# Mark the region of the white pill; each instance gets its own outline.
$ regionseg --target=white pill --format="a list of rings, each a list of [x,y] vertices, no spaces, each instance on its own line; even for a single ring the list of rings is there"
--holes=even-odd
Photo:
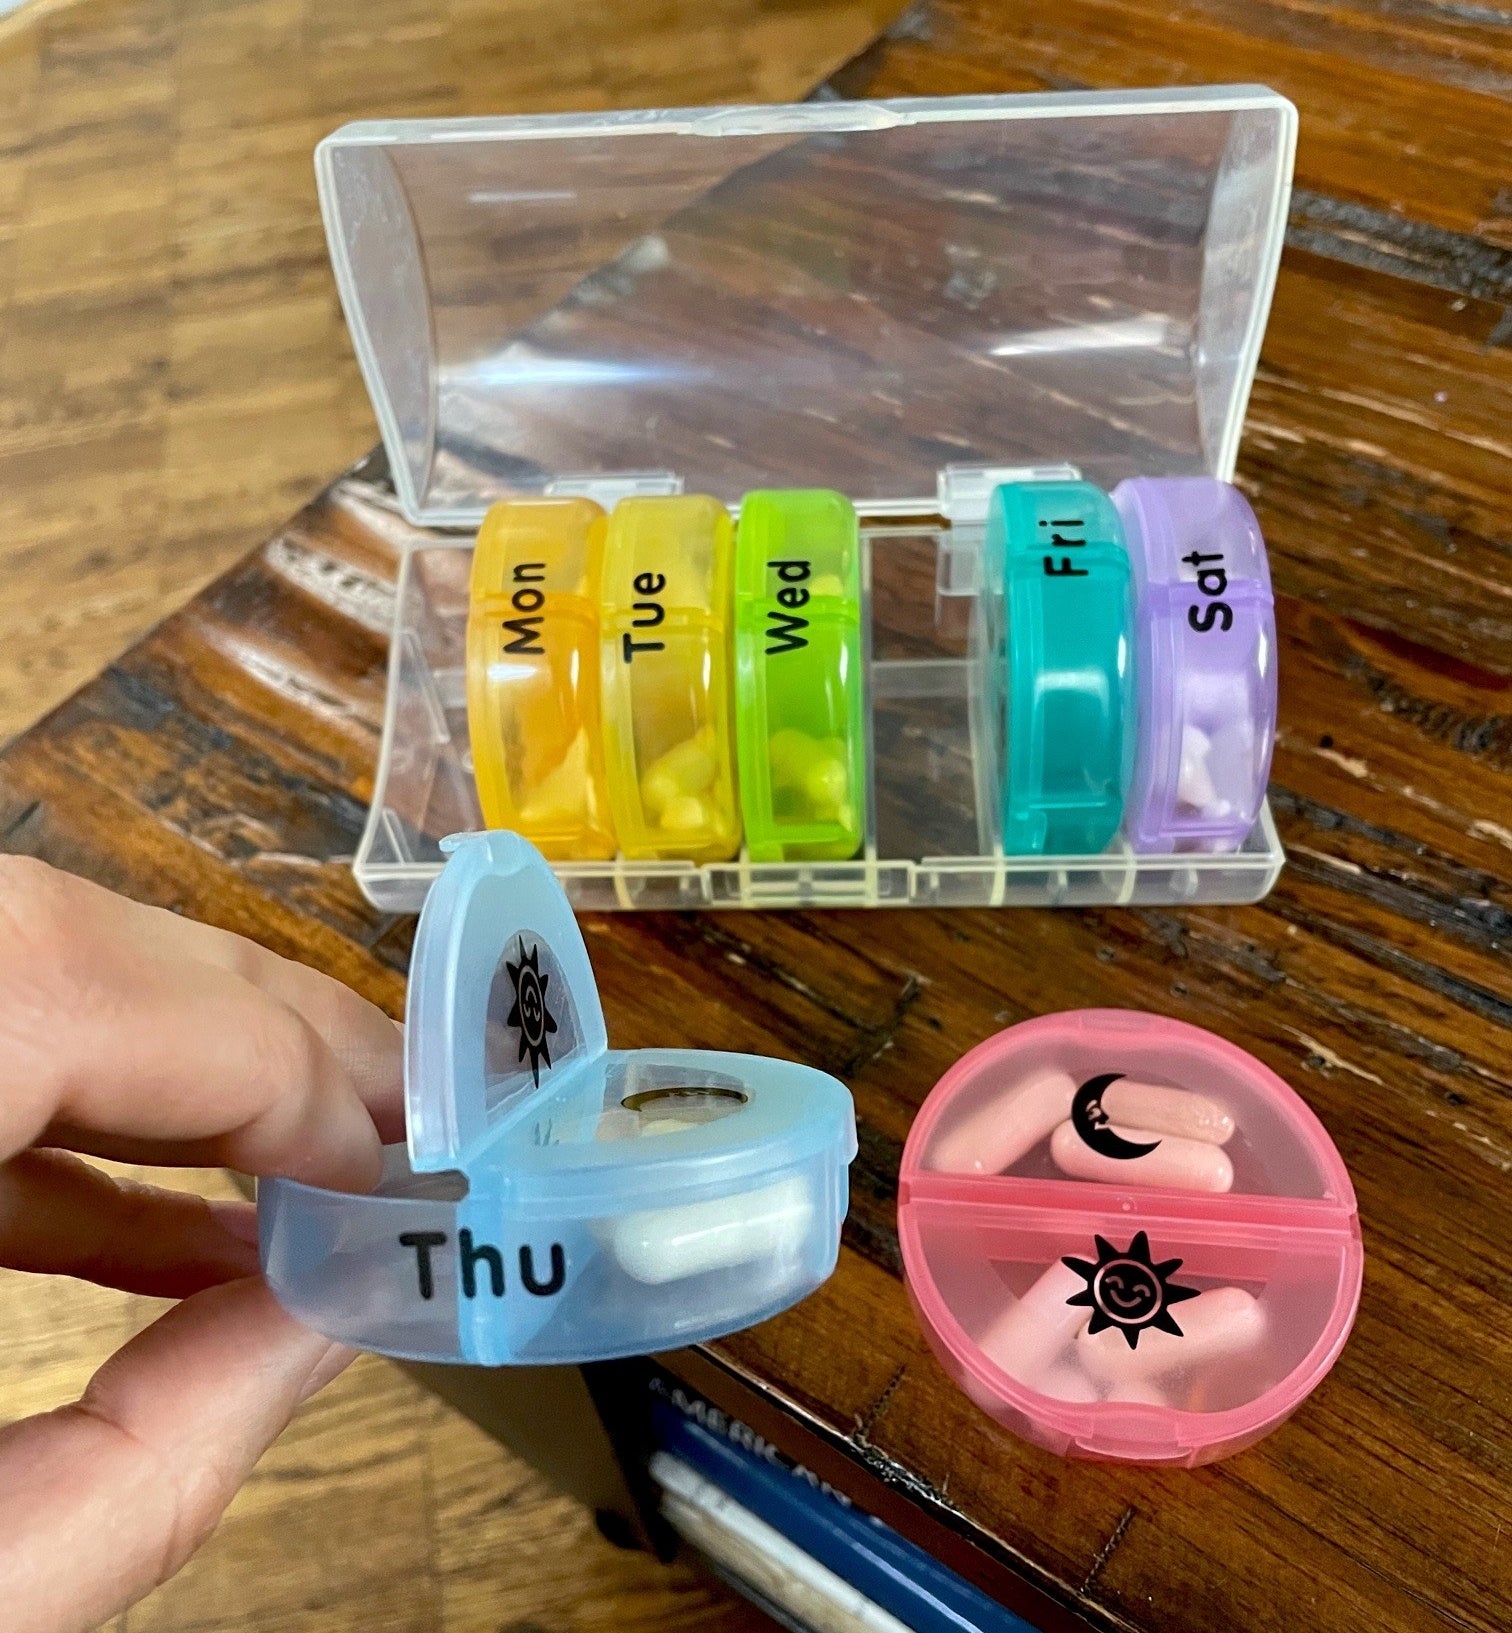
[[[616,1105],[601,1114],[594,1136],[600,1140],[624,1140],[659,1136],[682,1132],[702,1125],[697,1122],[668,1115],[654,1116]]]
[[[1181,806],[1200,812],[1209,812],[1219,799],[1209,766],[1212,743],[1207,734],[1195,726],[1188,725],[1183,729],[1177,795]]]
[[[1235,1128],[1233,1116],[1219,1103],[1202,1094],[1120,1077],[1102,1090],[1100,1100],[1102,1108],[1113,1122],[1157,1134],[1166,1134],[1222,1146],[1231,1137]]]
[[[676,1133],[701,1125],[687,1120],[670,1117],[644,1118],[639,1132],[641,1138]]]
[[[1263,1340],[1266,1325],[1263,1308],[1252,1294],[1234,1286],[1202,1292],[1198,1297],[1170,1306],[1169,1313],[1181,1330],[1181,1337],[1150,1325],[1137,1331],[1135,1347],[1130,1348],[1123,1327],[1105,1327],[1094,1335],[1084,1331],[1076,1341],[1077,1354],[1091,1375],[1109,1384],[1125,1384],[1134,1379],[1157,1379],[1181,1370],[1228,1359],[1251,1350]]]
[[[955,1173],[1000,1174],[1025,1155],[1068,1116],[1077,1086],[1068,1073],[1052,1071],[1034,1077],[985,1104],[935,1138],[926,1162],[932,1170]]]
[[[660,1285],[713,1270],[732,1268],[762,1258],[797,1254],[805,1243],[815,1211],[808,1183],[795,1177],[760,1190],[683,1205],[628,1214],[608,1222],[604,1232],[609,1250],[626,1273],[644,1284]]]
[[[997,1314],[977,1340],[979,1348],[1007,1373],[1034,1389],[1091,1317],[1089,1306],[1067,1304],[1067,1300],[1086,1290],[1086,1279],[1057,1259],[1024,1294]]]
[[[1158,1134],[1141,1129],[1104,1125],[1098,1132],[1125,1145],[1150,1147],[1137,1156],[1109,1155],[1088,1145],[1073,1123],[1067,1120],[1056,1128],[1051,1137],[1051,1155],[1058,1168],[1072,1178],[1110,1184],[1135,1184],[1214,1193],[1227,1192],[1233,1185],[1233,1167],[1228,1157],[1219,1147],[1205,1142]]]

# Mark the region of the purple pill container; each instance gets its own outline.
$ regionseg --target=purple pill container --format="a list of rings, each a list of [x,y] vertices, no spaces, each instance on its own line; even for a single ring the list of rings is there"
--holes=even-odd
[[[1126,479],[1110,495],[1122,521],[1134,582],[1139,726],[1134,771],[1125,809],[1125,831],[1135,853],[1225,852],[1240,849],[1256,821],[1266,791],[1275,733],[1277,703],[1274,604],[1264,540],[1252,509],[1237,488],[1211,477]]]

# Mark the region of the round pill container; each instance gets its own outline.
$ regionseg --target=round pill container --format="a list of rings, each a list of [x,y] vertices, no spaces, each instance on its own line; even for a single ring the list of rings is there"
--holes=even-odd
[[[850,859],[862,844],[865,794],[865,744],[858,524],[854,508],[844,496],[827,490],[753,491],[742,502],[736,545],[735,584],[736,725],[740,790],[746,847],[755,862]]]
[[[1085,1010],[1047,1016],[1007,1029],[966,1054],[935,1086],[913,1124],[900,1167],[899,1232],[908,1290],[928,1341],[953,1379],[988,1415],[1034,1443],[1066,1456],[1193,1466],[1225,1457],[1257,1441],[1292,1414],[1331,1368],[1352,1327],[1361,1291],[1363,1258],[1354,1193],[1342,1160],[1321,1124],[1296,1093],[1248,1053],[1200,1028],[1137,1011]]]
[[[580,1363],[695,1344],[767,1318],[819,1286],[835,1268],[856,1142],[851,1095],[835,1077],[798,1063],[742,1054],[683,1049],[612,1050],[584,941],[562,890],[539,853],[513,833],[491,832],[443,840],[449,859],[428,896],[417,928],[406,1014],[405,1101],[407,1144],[386,1149],[384,1176],[373,1194],[343,1194],[283,1179],[262,1182],[258,1195],[261,1259],[271,1291],[298,1320],[336,1340],[398,1357],[488,1365]]]
[[[1125,480],[1110,495],[1123,524],[1136,594],[1136,654],[1139,731],[1124,827],[1135,852],[1217,852],[1237,849],[1249,834],[1264,800],[1274,739],[1277,703],[1275,619],[1266,550],[1254,512],[1236,488],[1212,478]]]
[[[989,509],[987,558],[1001,574],[1005,623],[1002,676],[1004,703],[1003,845],[1009,855],[1082,855],[1103,852],[1119,828],[1132,766],[1133,743],[1130,569],[1117,514],[1105,493],[1079,480],[1009,483],[996,489]]]
[[[604,750],[611,808],[621,852],[630,859],[678,858],[700,863],[728,860],[740,847],[731,716],[731,606],[734,526],[725,507],[709,496],[623,498],[609,517],[603,563],[600,662]]]
[[[599,702],[599,593],[606,518],[600,506],[583,498],[508,500],[492,506],[480,529],[472,564],[467,632],[467,690],[469,733],[475,776],[485,826],[520,832],[553,860],[608,859],[617,850],[606,788]]]

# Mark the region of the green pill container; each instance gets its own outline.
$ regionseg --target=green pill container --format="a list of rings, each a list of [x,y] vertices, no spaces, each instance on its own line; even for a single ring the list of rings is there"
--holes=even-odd
[[[740,793],[748,854],[752,862],[846,860],[854,857],[864,841],[866,782],[859,532],[856,513],[848,498],[831,490],[754,490],[742,500],[736,539],[734,605],[737,751]]]
[[[1135,739],[1131,569],[1118,516],[1108,496],[1088,482],[1042,481],[1004,484],[994,492],[988,516],[988,559],[1001,573],[1004,628],[1002,673],[1005,749],[1002,791],[1004,852],[1009,855],[1085,855],[1103,852],[1119,828],[1131,777]]]

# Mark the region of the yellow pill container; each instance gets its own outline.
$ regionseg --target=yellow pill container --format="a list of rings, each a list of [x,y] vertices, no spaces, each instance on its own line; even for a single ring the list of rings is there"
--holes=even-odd
[[[621,852],[628,859],[678,858],[700,863],[730,859],[739,851],[741,832],[735,780],[731,707],[731,616],[734,528],[726,508],[710,496],[682,495],[622,499],[609,518],[603,557],[600,662],[604,756],[610,804]]]
[[[467,638],[468,721],[475,777],[485,825],[515,830],[553,860],[603,860],[617,851],[607,789],[600,715],[600,592],[607,519],[602,507],[585,498],[502,500],[488,511],[478,537],[471,576]]]

